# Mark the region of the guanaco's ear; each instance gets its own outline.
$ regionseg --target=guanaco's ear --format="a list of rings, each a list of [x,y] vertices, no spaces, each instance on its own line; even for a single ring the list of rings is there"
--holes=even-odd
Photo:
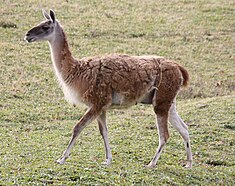
[[[55,14],[53,10],[50,10],[50,17],[53,23],[55,23]]]
[[[45,18],[49,20],[51,19],[47,12],[43,9],[42,8],[42,13]]]

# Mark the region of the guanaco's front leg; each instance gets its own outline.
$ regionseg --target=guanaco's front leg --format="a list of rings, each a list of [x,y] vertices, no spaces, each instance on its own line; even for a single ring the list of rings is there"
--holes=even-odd
[[[64,164],[66,160],[69,156],[71,150],[74,145],[77,138],[83,129],[95,119],[99,115],[100,111],[96,111],[98,110],[92,107],[87,111],[79,121],[74,127],[73,129],[73,133],[71,139],[67,148],[64,152],[61,158],[57,160],[57,163],[62,164]]]
[[[99,115],[97,119],[99,127],[100,133],[101,134],[104,141],[106,156],[106,162],[105,162],[108,166],[111,162],[112,158],[112,156],[109,143],[108,136],[108,132],[106,122],[106,114],[104,110],[101,114],[102,115]]]

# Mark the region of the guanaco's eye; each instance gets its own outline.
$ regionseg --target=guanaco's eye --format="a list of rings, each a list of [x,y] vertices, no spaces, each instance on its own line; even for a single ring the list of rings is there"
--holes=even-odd
[[[51,27],[47,26],[42,26],[43,31],[44,30],[47,30]]]

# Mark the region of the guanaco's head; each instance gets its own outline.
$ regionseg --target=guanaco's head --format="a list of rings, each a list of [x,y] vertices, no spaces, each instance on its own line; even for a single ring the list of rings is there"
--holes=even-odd
[[[41,41],[45,40],[49,41],[53,39],[54,35],[54,33],[57,22],[55,18],[55,13],[51,9],[49,14],[43,10],[42,9],[43,16],[44,16],[46,20],[45,20],[38,25],[29,30],[26,34],[25,39],[28,42]]]

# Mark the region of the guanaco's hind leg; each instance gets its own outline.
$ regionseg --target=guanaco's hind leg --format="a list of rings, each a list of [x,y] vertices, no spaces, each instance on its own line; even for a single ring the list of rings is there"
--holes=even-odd
[[[62,157],[56,161],[60,164],[64,164],[66,160],[69,156],[71,150],[74,145],[77,138],[83,129],[97,117],[100,113],[100,111],[96,111],[98,110],[92,107],[87,111],[79,121],[74,127],[73,129],[73,133],[71,139],[67,148],[64,152]]]
[[[169,108],[163,104],[159,105],[161,106],[156,106],[155,105],[154,110],[157,116],[157,124],[159,139],[159,145],[155,155],[151,161],[146,167],[149,168],[154,168],[156,165],[159,158],[166,143],[169,137],[168,127],[167,122],[168,124],[168,112]]]
[[[182,137],[184,141],[187,155],[187,163],[186,167],[189,168],[193,167],[192,166],[192,154],[190,146],[190,140],[188,131],[188,127],[187,126],[182,119],[181,119],[176,110],[176,102],[175,99],[171,106],[169,113],[169,121],[175,129],[179,132]]]
[[[109,165],[111,163],[112,157],[112,156],[109,143],[108,136],[108,132],[106,122],[106,112],[104,111],[100,114],[102,115],[99,115],[97,119],[99,127],[99,130],[102,137],[104,141],[106,156],[106,160],[105,164]]]

